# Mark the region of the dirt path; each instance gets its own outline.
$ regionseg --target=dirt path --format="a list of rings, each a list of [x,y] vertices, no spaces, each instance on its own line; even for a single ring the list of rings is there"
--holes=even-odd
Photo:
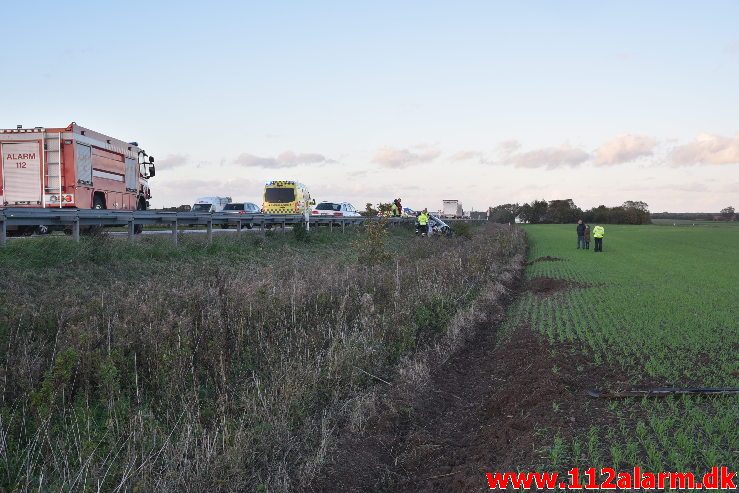
[[[416,395],[407,395],[395,388],[390,392],[377,416],[362,435],[346,433],[340,442],[336,460],[314,486],[313,491],[462,492],[489,491],[483,473],[508,469],[539,468],[548,461],[542,455],[542,437],[537,434],[543,429],[555,429],[565,436],[583,432],[592,424],[607,421],[612,418],[604,402],[585,398],[581,392],[587,387],[597,387],[605,381],[617,384],[622,378],[619,372],[596,366],[572,346],[561,344],[554,346],[527,327],[519,327],[505,340],[497,341],[497,327],[493,326],[479,331],[476,337],[460,351],[433,371],[429,385]]]

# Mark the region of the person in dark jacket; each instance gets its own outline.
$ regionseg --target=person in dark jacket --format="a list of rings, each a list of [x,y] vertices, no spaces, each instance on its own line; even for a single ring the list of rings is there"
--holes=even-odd
[[[585,241],[584,236],[586,227],[582,220],[580,219],[577,224],[577,249],[585,249]]]
[[[585,225],[584,235],[585,249],[589,249],[591,235],[591,231],[589,225]]]

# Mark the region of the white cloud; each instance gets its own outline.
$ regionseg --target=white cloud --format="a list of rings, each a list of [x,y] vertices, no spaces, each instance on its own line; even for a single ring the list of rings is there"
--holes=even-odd
[[[404,168],[408,166],[430,162],[441,156],[441,151],[435,147],[421,146],[417,146],[412,149],[401,149],[386,147],[377,150],[373,158],[373,162],[388,168]]]
[[[733,137],[726,137],[710,134],[701,134],[692,142],[674,147],[669,154],[668,159],[673,166],[712,165],[722,165],[739,164],[739,133]]]
[[[476,160],[483,161],[483,153],[479,151],[469,150],[463,150],[456,153],[449,157],[449,160],[455,162],[472,160]]]
[[[310,164],[324,164],[334,162],[321,154],[315,153],[296,153],[292,151],[286,151],[275,157],[262,157],[247,153],[243,153],[234,160],[234,163],[246,167],[277,168],[287,168]]]
[[[557,147],[547,147],[525,152],[518,152],[521,144],[517,141],[513,140],[501,143],[498,147],[501,158],[500,164],[511,164],[516,167],[523,168],[546,168],[551,169],[568,166],[571,167],[577,166],[590,159],[590,154],[579,148],[573,147],[567,144]]]
[[[166,170],[182,166],[186,164],[190,156],[183,154],[170,154],[164,158],[156,161],[156,166],[158,170]]]
[[[596,150],[594,162],[598,165],[605,166],[617,165],[633,161],[643,157],[651,156],[657,144],[655,139],[648,136],[627,134],[618,136],[603,144]]]
[[[522,147],[521,143],[518,140],[513,139],[507,140],[502,142],[498,144],[497,148],[499,152],[505,154],[509,154],[513,153],[517,151]]]

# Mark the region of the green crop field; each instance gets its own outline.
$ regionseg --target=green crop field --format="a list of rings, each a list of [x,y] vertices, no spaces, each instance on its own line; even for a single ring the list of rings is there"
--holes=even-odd
[[[508,328],[527,324],[546,335],[553,345],[567,342],[592,357],[596,364],[620,368],[632,386],[646,385],[681,386],[739,386],[739,309],[736,302],[739,283],[739,227],[694,228],[655,226],[607,226],[603,253],[576,249],[575,225],[533,225],[524,227],[529,236],[529,260],[549,255],[563,260],[533,262],[526,270],[526,278],[549,277],[572,281],[571,288],[543,297],[527,291],[510,310]],[[557,457],[547,465],[575,465],[629,467],[639,463],[657,470],[699,470],[716,465],[739,465],[739,396],[693,397],[612,401],[607,405],[617,418],[607,425],[595,424],[585,433],[563,440],[551,429],[548,457]],[[613,382],[602,382],[602,387],[608,389]]]

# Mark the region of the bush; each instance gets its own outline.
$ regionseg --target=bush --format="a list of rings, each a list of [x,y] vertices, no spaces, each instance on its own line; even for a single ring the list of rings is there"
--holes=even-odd
[[[469,223],[459,221],[451,228],[455,235],[462,237],[466,239],[471,239],[473,234],[472,231],[472,227]]]
[[[302,243],[306,243],[310,242],[311,238],[309,233],[304,223],[299,223],[294,225],[292,231],[293,237],[297,242]]]
[[[381,264],[390,260],[393,256],[386,250],[386,241],[388,236],[386,228],[386,219],[381,219],[376,221],[370,220],[364,222],[364,233],[355,243],[358,253],[358,262],[364,265],[371,266]]]

